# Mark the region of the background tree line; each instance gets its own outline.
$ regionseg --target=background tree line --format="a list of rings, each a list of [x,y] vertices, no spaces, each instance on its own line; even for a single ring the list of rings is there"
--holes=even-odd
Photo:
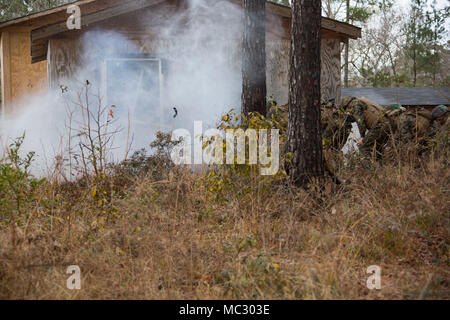
[[[51,8],[71,2],[74,0],[5,0],[0,2],[0,22],[5,21],[37,12],[50,8]]]
[[[327,17],[354,24],[363,28],[363,37],[357,41],[350,42],[347,56],[344,44],[342,48],[343,52],[342,70],[344,87],[370,86],[374,87],[437,86],[450,86],[449,70],[450,62],[450,41],[448,24],[450,13],[450,6],[439,9],[437,0],[411,0],[408,9],[402,12],[396,1],[390,0],[322,0],[322,14]],[[290,0],[274,0],[274,2],[287,5]]]

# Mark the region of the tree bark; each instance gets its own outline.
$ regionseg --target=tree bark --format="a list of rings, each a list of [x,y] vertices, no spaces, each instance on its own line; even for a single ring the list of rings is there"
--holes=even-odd
[[[313,177],[323,176],[324,170],[321,128],[320,79],[321,63],[320,59],[321,45],[321,1],[311,0],[293,0],[292,5],[291,46],[290,67],[289,115],[287,151],[293,155],[288,171],[294,183],[301,186],[306,184]]]
[[[243,0],[244,14],[243,39],[242,52],[242,76],[243,80],[242,91],[242,112],[246,115],[251,112],[258,112],[263,115],[266,115],[266,23],[266,0]]]
[[[413,59],[413,87],[416,87],[417,79],[417,46],[416,41],[414,38],[414,42]]]
[[[349,41],[348,38],[345,44],[345,56],[344,75],[344,87],[347,88],[349,87]],[[350,21],[350,0],[347,0],[346,3],[346,23],[349,23]]]

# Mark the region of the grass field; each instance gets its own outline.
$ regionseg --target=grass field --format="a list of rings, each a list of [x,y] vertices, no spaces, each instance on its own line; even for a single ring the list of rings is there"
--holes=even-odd
[[[290,186],[283,177],[269,179],[259,176],[251,169],[231,172],[223,167],[196,172],[181,167],[158,167],[128,176],[130,167],[87,179],[67,183],[54,178],[38,181],[29,176],[12,175],[16,180],[2,183],[0,241],[0,298],[7,299],[407,299],[450,299],[449,280],[449,198],[450,176],[446,160],[429,158],[401,164],[372,163],[369,168],[359,165],[356,160],[339,169],[339,175],[346,178],[346,184],[336,186],[330,180],[312,183],[307,190]],[[68,265],[78,265],[81,269],[81,290],[69,290],[66,286]],[[366,285],[368,277],[367,268],[373,264],[381,267],[381,290],[369,290]],[[2,167],[4,180],[8,177],[4,162]]]

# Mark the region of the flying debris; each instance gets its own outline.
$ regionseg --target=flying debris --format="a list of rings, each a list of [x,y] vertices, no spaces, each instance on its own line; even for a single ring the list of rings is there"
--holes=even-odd
[[[176,118],[178,114],[178,112],[177,108],[174,107],[173,110],[174,110],[174,114],[173,118]]]
[[[68,87],[64,86],[65,85],[60,85],[60,87],[62,91],[62,93],[64,93],[68,91]]]

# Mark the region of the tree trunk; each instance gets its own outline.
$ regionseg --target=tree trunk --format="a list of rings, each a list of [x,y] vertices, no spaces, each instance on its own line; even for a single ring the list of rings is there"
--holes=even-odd
[[[345,53],[344,76],[344,87],[347,88],[349,87],[349,41],[347,38],[345,45],[345,50],[344,55]]]
[[[348,38],[345,44],[345,53],[344,76],[344,87],[347,88],[349,87],[349,41]],[[350,0],[347,0],[346,3],[346,23],[349,23],[350,21]]]
[[[286,146],[293,157],[288,171],[295,184],[303,186],[313,177],[323,176],[324,170],[321,129],[320,79],[321,63],[320,59],[321,45],[321,1],[301,0],[293,0],[292,5],[291,46],[290,69],[289,108],[288,141]]]
[[[244,14],[243,39],[242,52],[242,76],[243,80],[242,91],[242,111],[245,115],[251,112],[258,112],[263,115],[266,115],[266,31],[266,0],[243,0]]]
[[[416,41],[414,41],[413,61],[413,87],[416,87],[417,81],[417,51]]]

